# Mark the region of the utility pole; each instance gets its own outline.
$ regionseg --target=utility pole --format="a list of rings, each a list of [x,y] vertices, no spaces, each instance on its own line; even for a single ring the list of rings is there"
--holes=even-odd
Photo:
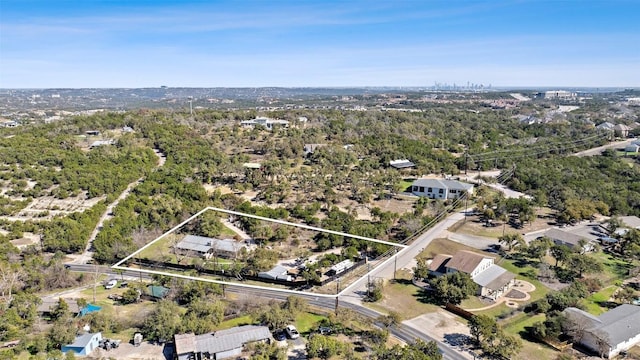
[[[394,262],[394,272],[393,277],[395,283],[396,280],[397,264],[397,248],[395,249]]]
[[[468,154],[469,153],[465,152],[465,175],[467,175],[468,163]]]
[[[465,193],[465,202],[464,217],[464,221],[466,224],[466,221],[468,213],[468,196],[469,198],[468,193]]]

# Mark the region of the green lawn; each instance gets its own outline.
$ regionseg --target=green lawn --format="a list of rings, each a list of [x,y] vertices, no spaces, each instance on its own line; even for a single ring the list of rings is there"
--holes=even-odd
[[[400,181],[400,188],[402,192],[411,190],[409,188],[415,180],[412,180],[404,179]]]
[[[529,265],[524,267],[518,267],[514,264],[512,260],[504,259],[497,264],[515,274],[517,279],[526,281],[534,285],[536,289],[530,293],[531,299],[529,302],[535,301],[545,296],[550,290],[543,284],[539,281],[522,275],[522,273],[525,273],[529,270],[534,270],[537,274],[537,269]]]
[[[619,287],[612,285],[607,287],[606,287],[588,297],[584,299],[584,303],[588,312],[595,315],[599,315],[607,311],[609,309],[600,305],[600,304],[608,301],[613,294]]]
[[[600,261],[604,267],[604,271],[600,274],[598,274],[598,278],[606,285],[612,284],[619,280],[622,280],[628,277],[628,271],[633,267],[638,265],[615,257],[612,255],[601,252],[596,253],[592,253],[589,255]]]
[[[310,313],[303,313],[298,315],[296,319],[295,324],[297,328],[300,333],[308,333],[317,326],[320,321],[327,317],[321,315]]]
[[[252,319],[250,315],[245,315],[243,316],[242,316],[230,319],[231,320],[224,321],[218,326],[219,330],[222,330],[238,326],[253,324]]]
[[[545,314],[537,314],[532,316],[526,313],[520,313],[501,324],[504,330],[512,334],[519,334],[525,331],[525,327],[530,327],[535,323],[544,321],[546,317]]]

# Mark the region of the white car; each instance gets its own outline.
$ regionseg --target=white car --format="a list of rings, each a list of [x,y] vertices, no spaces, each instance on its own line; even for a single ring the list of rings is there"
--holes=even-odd
[[[117,284],[117,280],[113,279],[114,280],[109,280],[107,284],[105,285],[105,289],[110,289],[114,288]]]
[[[287,325],[285,328],[285,330],[288,336],[292,339],[296,339],[300,337],[300,335],[295,326],[291,325]]]

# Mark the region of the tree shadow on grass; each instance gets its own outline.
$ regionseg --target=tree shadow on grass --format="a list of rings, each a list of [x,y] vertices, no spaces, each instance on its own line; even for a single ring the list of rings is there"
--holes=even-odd
[[[427,289],[421,288],[417,293],[413,295],[416,299],[418,301],[422,303],[429,304],[437,305],[441,305],[437,299],[434,295],[433,291]]]

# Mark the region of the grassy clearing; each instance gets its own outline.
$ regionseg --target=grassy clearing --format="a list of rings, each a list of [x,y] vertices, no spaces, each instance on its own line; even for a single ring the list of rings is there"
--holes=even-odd
[[[589,254],[602,263],[604,267],[604,271],[598,275],[598,278],[606,285],[614,284],[617,280],[622,280],[628,277],[629,270],[638,265],[636,262],[630,262],[617,258],[612,255],[601,252]]]
[[[588,312],[595,315],[599,315],[607,311],[609,309],[600,305],[608,301],[618,288],[618,286],[612,285],[607,287],[606,287],[586,298],[583,303],[584,303]]]
[[[295,324],[299,332],[304,333],[308,333],[317,326],[319,322],[327,317],[320,315],[312,313],[302,313],[296,317]]]
[[[404,179],[400,181],[400,187],[401,191],[409,191],[410,189],[410,187],[415,180],[409,179]]]
[[[537,314],[532,316],[529,314],[523,313],[519,314],[506,320],[501,324],[504,330],[510,333],[515,334],[521,334],[525,331],[525,327],[530,327],[535,323],[544,321],[546,317],[545,314]]]
[[[253,321],[250,315],[245,315],[239,317],[233,318],[229,320],[224,321],[218,326],[219,330],[229,329],[230,328],[238,326],[247,325],[253,324]]]
[[[375,303],[367,303],[366,306],[383,313],[388,313],[391,311],[398,313],[404,319],[410,319],[426,313],[435,312],[440,308],[437,305],[429,304],[419,301],[422,297],[420,289],[409,281],[404,280],[398,282],[385,284],[383,291],[383,298],[379,301]]]

